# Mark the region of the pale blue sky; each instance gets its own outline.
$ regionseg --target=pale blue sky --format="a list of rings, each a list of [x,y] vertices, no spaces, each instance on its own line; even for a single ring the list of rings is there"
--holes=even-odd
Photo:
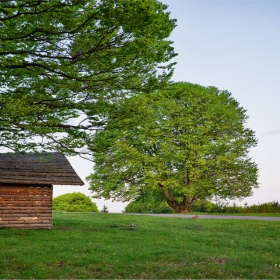
[[[171,36],[176,50],[179,54],[176,59],[178,63],[173,77],[173,81],[186,81],[200,84],[204,86],[213,86],[230,91],[233,95],[247,111],[249,117],[248,126],[255,131],[258,139],[258,146],[251,151],[252,158],[259,166],[259,175],[260,188],[254,191],[254,195],[250,198],[243,200],[253,203],[276,200],[280,200],[280,126],[279,122],[280,116],[279,110],[280,102],[279,86],[280,78],[280,1],[212,1],[164,0],[163,2],[169,5],[169,9],[173,18],[178,18],[177,27]]]
[[[260,188],[255,190],[253,196],[244,200],[241,204],[246,201],[250,204],[276,200],[280,201],[280,115],[279,111],[280,101],[279,87],[280,77],[280,1],[231,1],[225,0],[221,1],[179,0],[163,0],[162,2],[168,5],[171,17],[177,19],[177,26],[170,39],[174,42],[174,46],[178,55],[175,59],[177,63],[173,77],[173,81],[185,81],[200,84],[204,86],[213,86],[230,91],[239,102],[241,106],[245,108],[249,117],[248,126],[255,131],[258,139],[258,146],[251,151],[252,158],[259,166],[259,175]],[[77,159],[70,159],[72,165],[83,179],[91,172],[91,164]],[[55,187],[54,195],[79,190],[89,195],[88,186],[62,189],[64,187]],[[105,202],[111,212],[119,212],[124,209],[124,205]],[[103,206],[104,201],[98,201],[99,208]]]

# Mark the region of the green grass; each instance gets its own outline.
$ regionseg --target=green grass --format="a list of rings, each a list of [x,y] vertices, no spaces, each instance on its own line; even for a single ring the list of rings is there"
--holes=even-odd
[[[200,219],[192,220],[188,219],[110,214],[70,213],[55,212],[54,217],[54,229],[47,230],[0,229],[0,278],[42,279],[49,278],[147,278],[165,279],[192,278],[237,278],[280,279],[280,222],[274,221],[210,220]]]

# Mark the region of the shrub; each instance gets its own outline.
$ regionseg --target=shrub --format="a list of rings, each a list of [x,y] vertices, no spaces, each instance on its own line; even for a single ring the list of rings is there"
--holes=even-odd
[[[91,201],[91,199],[87,196],[79,192],[76,192],[72,193],[68,193],[57,197],[53,199],[53,210],[67,211],[72,212],[98,212],[98,209],[95,203]]]
[[[218,213],[280,213],[280,203],[277,201],[269,202],[261,204],[254,205],[248,206],[246,202],[244,206],[237,206],[234,202],[231,206],[229,203],[221,202],[217,204],[210,202],[212,201],[204,200],[205,199],[196,201],[192,204],[191,208],[193,212]],[[167,203],[165,202],[153,200],[149,197],[148,199],[141,199],[130,202],[125,208],[125,212],[130,213],[174,213],[173,209],[169,207]]]
[[[272,201],[274,202],[269,202],[261,204],[249,206],[245,209],[248,211],[252,213],[280,213],[280,203],[277,201]]]
[[[237,206],[234,202],[233,205],[225,204],[214,204],[214,206],[211,210],[212,213],[280,213],[280,203],[277,201],[272,201],[274,202],[269,202],[260,204],[248,206],[246,202],[243,207],[241,206]]]
[[[191,208],[193,212],[202,212],[211,213],[213,209],[214,209],[216,205],[213,203],[207,200],[203,199],[201,200],[196,201],[192,204]]]
[[[137,200],[129,203],[125,208],[125,212],[128,213],[174,213],[174,210],[170,207],[168,206],[167,202],[161,202],[149,201]]]
[[[104,213],[108,213],[109,212],[108,207],[104,204],[102,209],[101,212]]]

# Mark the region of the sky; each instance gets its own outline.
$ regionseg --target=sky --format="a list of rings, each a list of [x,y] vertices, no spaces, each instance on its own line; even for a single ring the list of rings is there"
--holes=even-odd
[[[247,110],[248,119],[247,126],[257,133],[258,145],[249,152],[253,161],[257,163],[259,168],[259,189],[254,189],[253,196],[236,203],[243,206],[246,201],[249,205],[280,200],[280,113],[279,109],[280,103],[279,85],[280,81],[280,0],[271,1],[267,0],[259,1],[247,0],[162,0],[161,2],[168,5],[168,10],[171,14],[171,18],[177,19],[177,26],[170,38],[174,43],[173,45],[178,56],[173,60],[177,62],[172,80],[176,82],[181,81],[195,83],[204,86],[214,86],[222,90],[228,90],[243,108]],[[92,163],[75,157],[68,159],[79,176],[84,180],[92,171]],[[54,186],[54,197],[66,193],[79,191],[91,196],[87,183],[82,187],[76,187]],[[126,204],[100,200],[93,200],[100,210],[105,203],[110,212],[120,212],[124,209]]]

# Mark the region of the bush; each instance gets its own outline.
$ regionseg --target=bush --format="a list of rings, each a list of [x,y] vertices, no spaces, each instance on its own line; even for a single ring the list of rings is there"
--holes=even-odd
[[[244,206],[237,206],[234,202],[231,206],[229,203],[220,203],[216,204],[210,201],[202,199],[194,202],[191,207],[193,212],[216,213],[280,213],[280,203],[277,201],[269,202],[261,204],[248,206],[246,203]],[[166,202],[154,200],[150,197],[146,199],[137,199],[129,203],[125,208],[125,212],[130,213],[174,213],[174,211]]]
[[[280,213],[280,203],[277,201],[272,201],[274,202],[269,202],[261,204],[255,205],[250,206],[246,207],[246,211],[250,213]]]
[[[213,203],[207,200],[203,199],[196,201],[192,204],[191,208],[193,212],[202,212],[211,213],[215,207],[216,205]]]
[[[129,203],[125,208],[125,212],[128,213],[174,213],[174,210],[170,207],[168,206],[167,202],[165,202],[145,201],[141,200],[137,201],[137,200]]]
[[[211,210],[210,212],[213,213],[280,213],[280,204],[277,200],[272,202],[268,202],[266,203],[248,206],[246,202],[243,207],[241,206],[237,206],[234,202],[233,205],[223,204],[214,204],[214,206]]]
[[[57,197],[53,199],[53,210],[67,211],[70,212],[98,212],[98,209],[95,203],[91,201],[91,199],[87,196],[79,192],[76,192],[72,193],[68,193]]]

